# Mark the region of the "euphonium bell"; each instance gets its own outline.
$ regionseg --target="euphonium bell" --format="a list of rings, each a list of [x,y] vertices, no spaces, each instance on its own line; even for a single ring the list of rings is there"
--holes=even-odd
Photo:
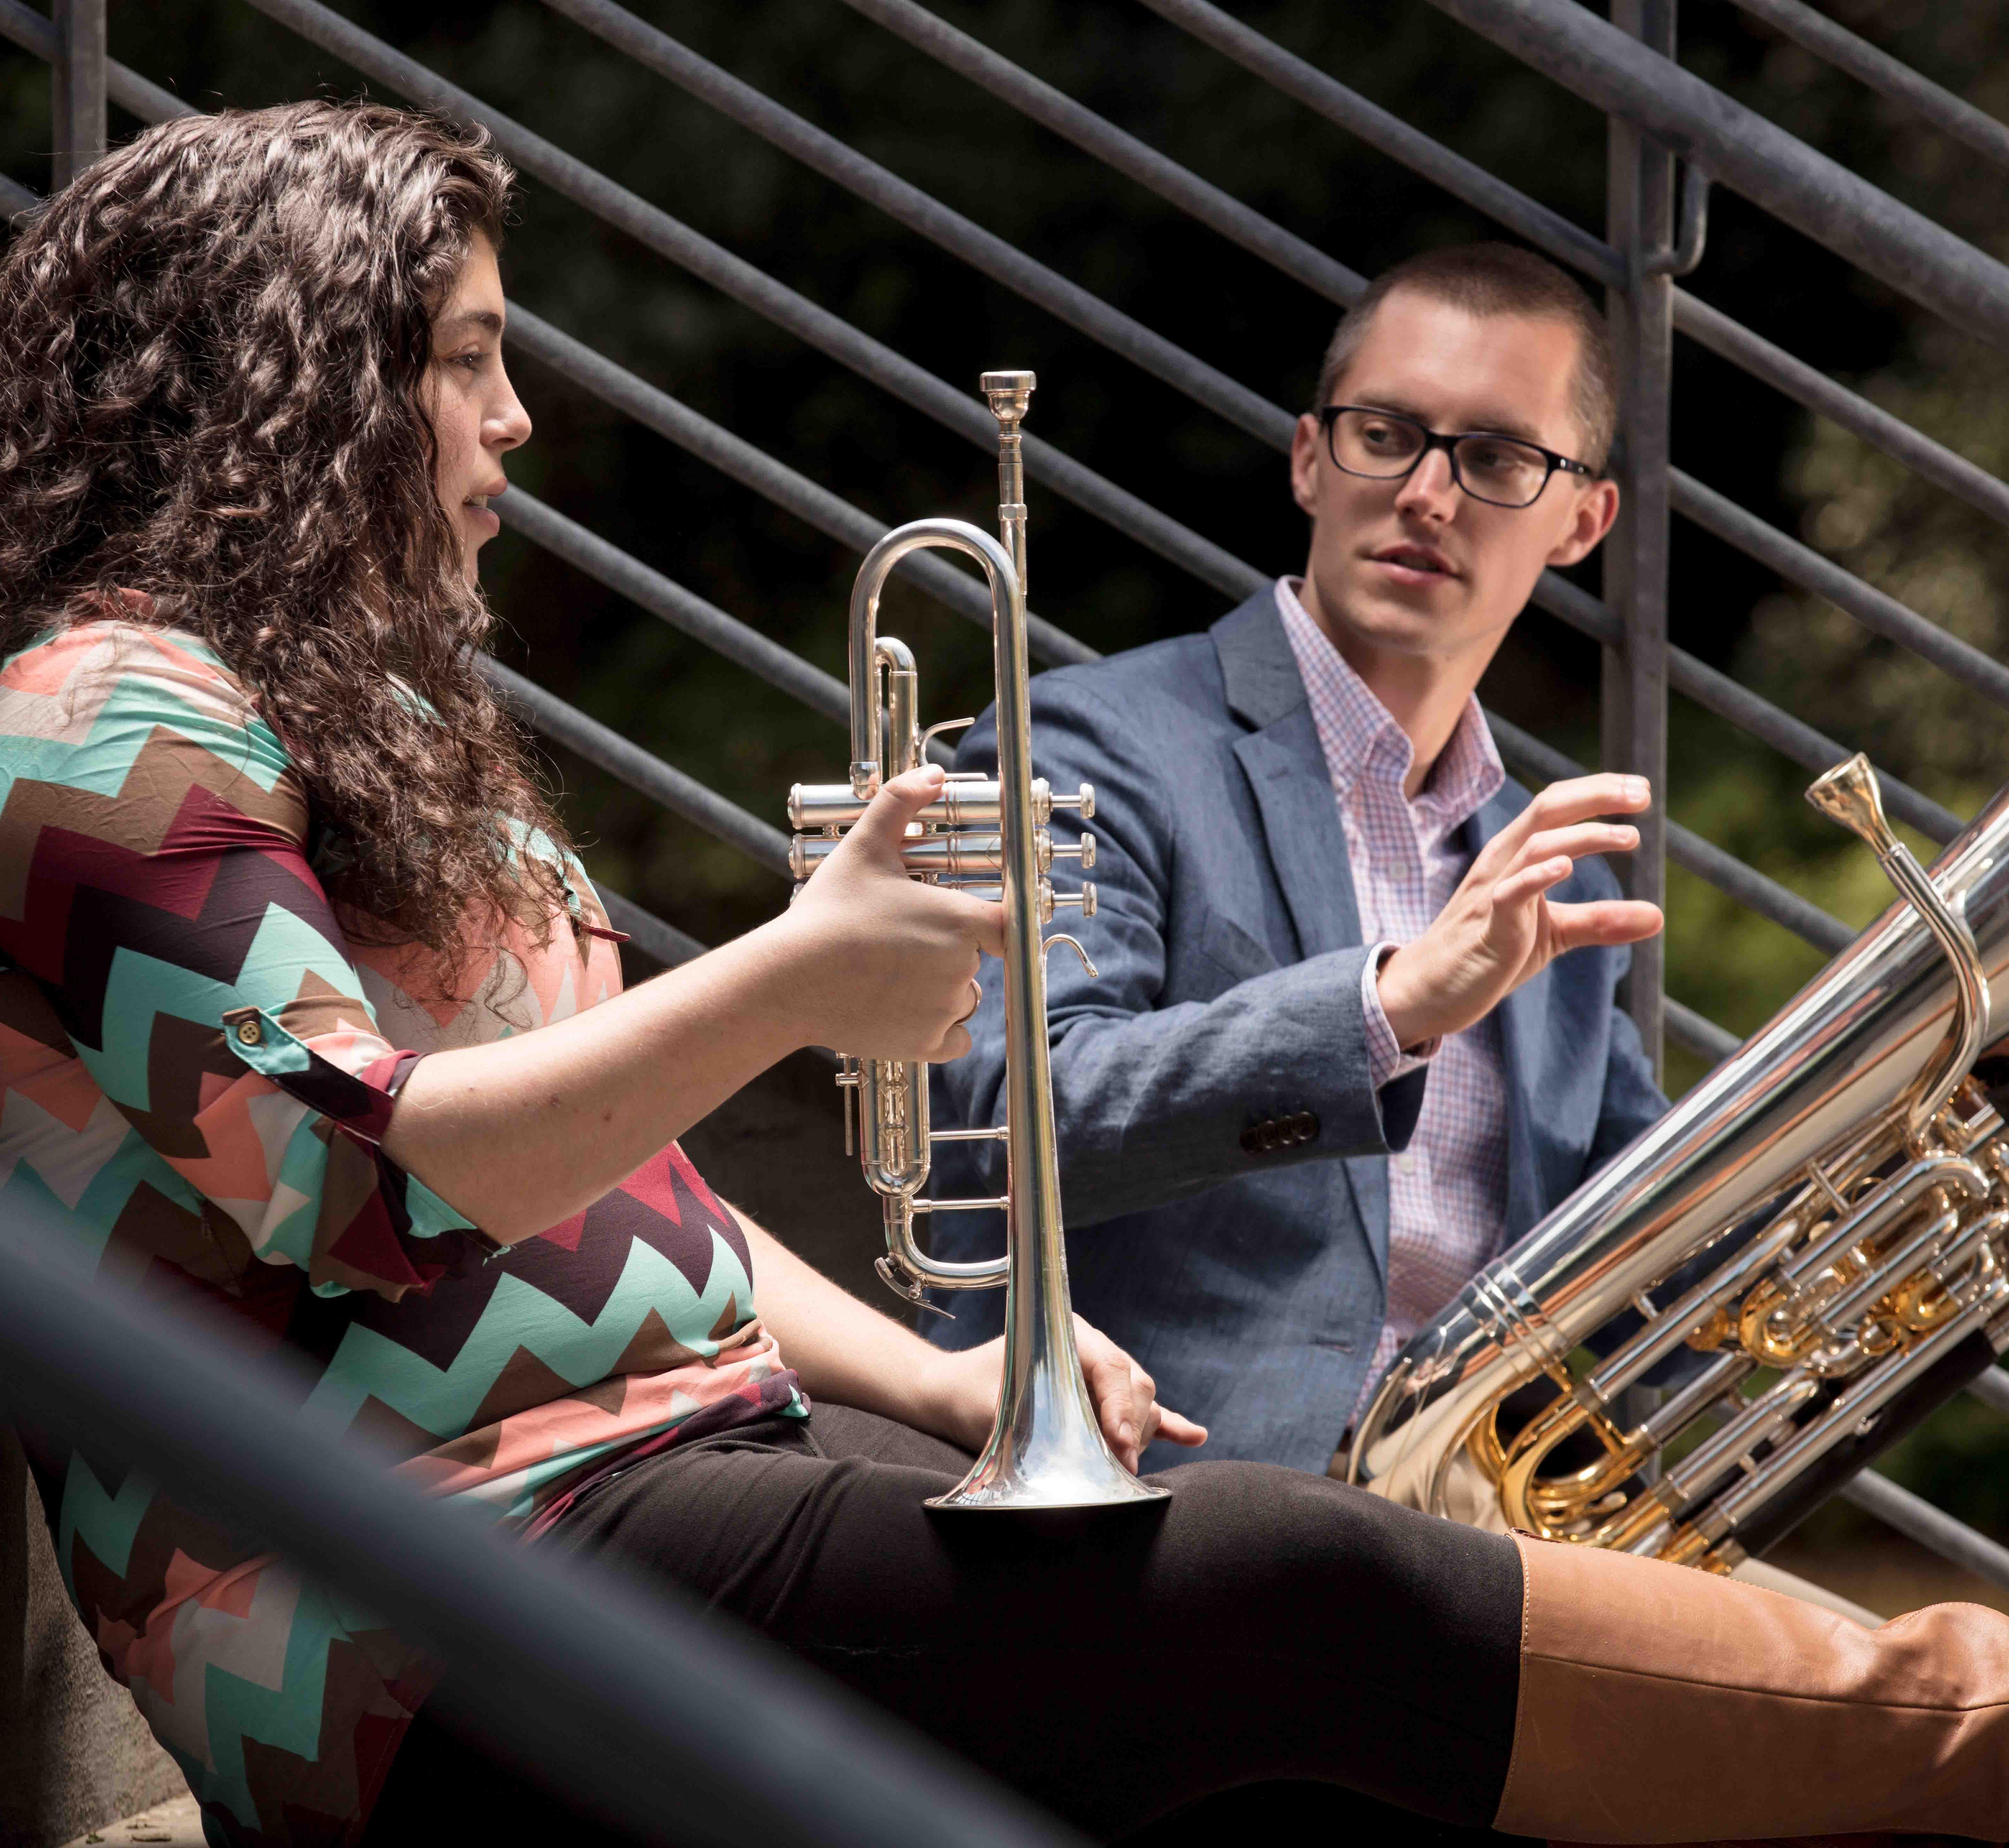
[[[927,1069],[923,1062],[844,1059],[837,1082],[845,1089],[848,1129],[855,1108],[864,1178],[881,1199],[888,1250],[877,1268],[898,1294],[923,1304],[924,1289],[1006,1288],[1005,1337],[998,1410],[988,1444],[962,1483],[928,1506],[941,1509],[1031,1509],[1116,1505],[1160,1499],[1167,1492],[1141,1483],[1108,1449],[1080,1369],[1068,1288],[1047,1026],[1043,958],[1053,943],[1066,943],[1094,974],[1083,948],[1071,937],[1042,938],[1041,928],[1062,906],[1094,915],[1094,888],[1057,893],[1049,876],[1057,859],[1093,865],[1093,836],[1074,849],[1055,848],[1043,824],[1056,808],[1093,814],[1093,789],[1059,796],[1031,775],[1025,589],[1026,523],[1019,428],[1035,381],[1031,372],[990,372],[981,381],[998,424],[1001,543],[964,521],[927,518],[891,530],[870,552],[854,583],[849,608],[852,759],[848,785],[795,786],[788,801],[796,877],[807,878],[884,780],[923,763],[930,738],[973,722],[963,719],[920,730],[914,658],[904,643],[877,633],[879,598],[891,572],[909,553],[929,547],[961,552],[983,568],[992,602],[998,750],[996,779],[953,775],[922,814],[903,854],[912,878],[998,892],[1005,910],[1006,1121],[1003,1128],[934,1132],[930,1125]],[[951,1201],[924,1197],[935,1141],[996,1139],[1006,1144],[1007,1190],[997,1198]],[[973,1263],[935,1262],[913,1238],[917,1214],[987,1208],[1004,1211],[1008,1245],[1003,1258]]]

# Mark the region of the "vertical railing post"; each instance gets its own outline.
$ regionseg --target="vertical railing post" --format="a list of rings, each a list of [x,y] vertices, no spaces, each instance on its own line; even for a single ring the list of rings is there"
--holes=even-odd
[[[1602,759],[1606,768],[1646,775],[1653,786],[1654,806],[1639,821],[1640,846],[1620,862],[1628,892],[1638,898],[1661,903],[1664,892],[1667,745],[1667,624],[1670,518],[1668,477],[1673,286],[1670,275],[1649,273],[1649,259],[1672,245],[1674,229],[1674,160],[1667,151],[1616,115],[1607,126],[1607,239],[1628,260],[1629,287],[1607,294],[1620,373],[1622,438],[1617,474],[1623,498],[1620,515],[1604,550],[1605,597],[1623,620],[1623,647],[1605,652],[1602,688]],[[1658,1073],[1663,1054],[1664,939],[1635,945],[1625,1002]],[[1611,0],[1612,22],[1670,58],[1674,53],[1677,0]]]
[[[105,0],[54,0],[53,22],[57,30],[57,53],[51,69],[55,189],[63,187],[105,152],[107,137],[106,91],[107,31]]]

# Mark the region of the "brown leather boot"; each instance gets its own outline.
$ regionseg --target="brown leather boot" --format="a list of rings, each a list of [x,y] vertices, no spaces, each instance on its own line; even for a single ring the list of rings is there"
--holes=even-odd
[[[1522,1672],[1512,1759],[1493,1826],[1504,1833],[1585,1843],[1703,1843],[1896,1832],[1997,1843],[2009,1837],[2009,1617],[1975,1605],[1936,1605],[1869,1631],[1817,1606],[1692,1569],[1517,1535],[1525,1577]]]

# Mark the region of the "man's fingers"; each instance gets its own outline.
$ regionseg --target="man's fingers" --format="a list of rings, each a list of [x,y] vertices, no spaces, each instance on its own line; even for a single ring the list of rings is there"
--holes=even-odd
[[[1649,807],[1653,796],[1646,779],[1618,773],[1600,773],[1554,782],[1542,790],[1495,840],[1515,853],[1536,833],[1606,815],[1637,813]]]
[[[1573,867],[1573,861],[1564,855],[1536,861],[1500,881],[1493,889],[1494,910],[1509,908],[1529,901],[1568,878]],[[1569,909],[1589,909],[1593,907],[1554,906],[1552,911]]]
[[[1583,903],[1551,903],[1547,909],[1558,949],[1565,950],[1589,945],[1610,945],[1639,942],[1653,936],[1663,928],[1664,917],[1659,906],[1642,901],[1608,900]]]
[[[1529,838],[1516,858],[1522,864],[1562,856],[1574,860],[1608,853],[1630,851],[1639,845],[1639,831],[1629,824],[1594,821],[1541,830]]]

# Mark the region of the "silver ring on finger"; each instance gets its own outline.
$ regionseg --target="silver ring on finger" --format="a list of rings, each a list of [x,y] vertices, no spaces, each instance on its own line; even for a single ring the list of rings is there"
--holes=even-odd
[[[973,998],[969,1006],[962,1015],[958,1016],[952,1024],[958,1026],[966,1024],[977,1010],[983,997],[981,986],[976,977],[969,978]]]

